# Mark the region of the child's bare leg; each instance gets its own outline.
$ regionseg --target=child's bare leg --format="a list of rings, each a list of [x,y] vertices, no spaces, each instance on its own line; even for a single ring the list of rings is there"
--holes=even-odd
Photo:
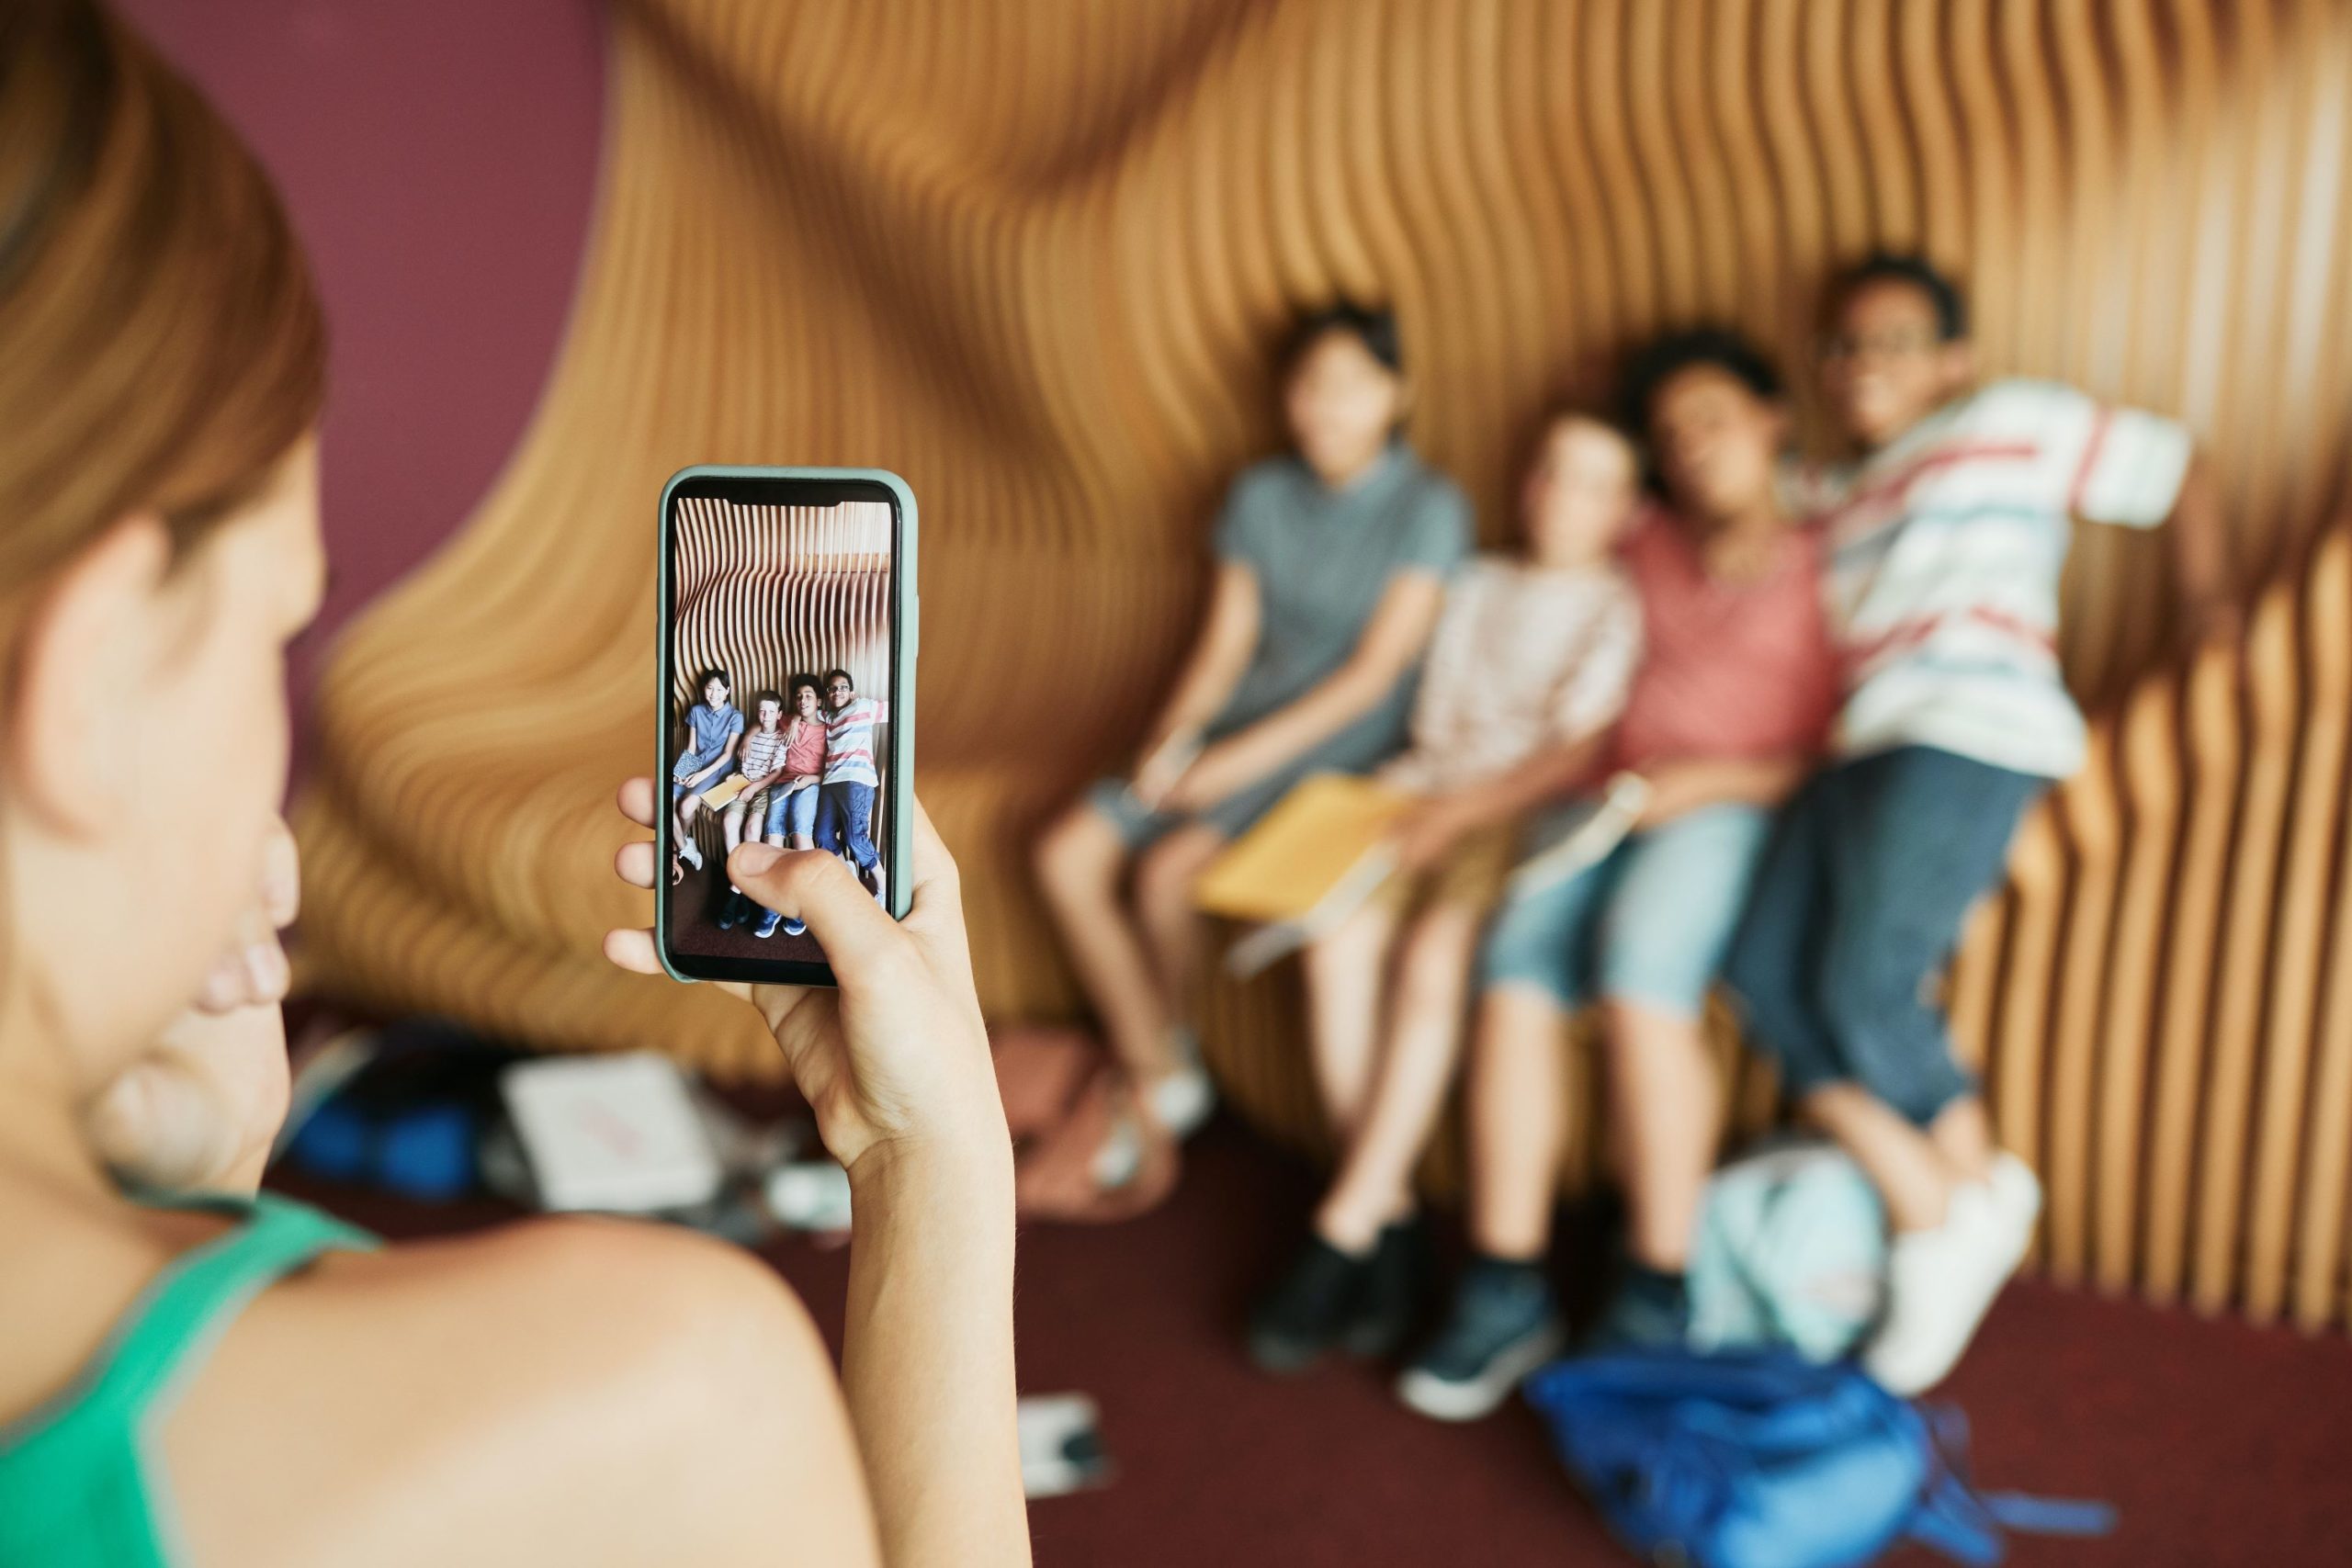
[[[1952,1101],[1930,1122],[1927,1132],[1938,1152],[1942,1156],[1955,1181],[1978,1182],[1990,1178],[1998,1146],[1983,1098],[1971,1093]]]
[[[1145,943],[1154,964],[1163,1007],[1171,1023],[1189,1022],[1190,1002],[1197,975],[1204,923],[1193,903],[1193,886],[1227,840],[1216,828],[1195,824],[1177,829],[1145,851],[1136,865],[1136,907]]]
[[[695,820],[704,808],[703,797],[698,794],[689,794],[677,804],[675,810],[678,836],[677,842],[691,845],[695,843]],[[695,858],[699,864],[698,850]]]
[[[741,842],[745,810],[740,802],[729,806],[722,819],[722,830],[726,852],[729,858]]]
[[[1306,987],[1310,1058],[1328,1123],[1342,1149],[1351,1143],[1370,1091],[1389,952],[1396,932],[1395,910],[1375,899],[1325,937],[1310,944],[1301,955]]]
[[[1479,1006],[1465,1088],[1470,1156],[1470,1235],[1473,1246],[1486,1255],[1516,1259],[1538,1258],[1549,1247],[1555,1186],[1564,1142],[1566,1075],[1560,1035],[1563,1019],[1557,1001],[1538,988],[1501,985],[1487,992]]]
[[[1081,801],[1055,821],[1037,844],[1035,863],[1048,909],[1082,990],[1101,1019],[1112,1054],[1132,1073],[1140,1076],[1165,1070],[1171,1018],[1137,925],[1119,898],[1119,884],[1128,858],[1127,848],[1110,821]]]
[[[1898,1233],[1933,1230],[1943,1224],[1955,1182],[1944,1156],[1928,1135],[1860,1087],[1851,1083],[1829,1083],[1811,1091],[1801,1103],[1802,1114],[1830,1134],[1855,1160],[1878,1190],[1885,1204],[1891,1228]]]
[[[1704,1046],[1700,1020],[1635,1002],[1618,999],[1607,1009],[1608,1095],[1623,1185],[1629,1210],[1628,1249],[1635,1261],[1666,1274],[1683,1272],[1720,1133],[1723,1086]]]
[[[1411,1209],[1411,1178],[1453,1078],[1471,967],[1480,927],[1480,911],[1468,905],[1444,902],[1426,912],[1407,933],[1397,963],[1389,1022],[1366,1102],[1332,1187],[1317,1213],[1316,1230],[1342,1251],[1360,1252],[1372,1245],[1382,1226]]]

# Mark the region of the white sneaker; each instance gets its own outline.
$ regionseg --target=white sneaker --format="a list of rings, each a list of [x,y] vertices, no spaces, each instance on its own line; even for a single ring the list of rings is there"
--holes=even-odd
[[[681,836],[677,840],[677,852],[680,859],[695,870],[703,869],[704,858],[695,841],[690,836]]]
[[[2017,1156],[2004,1152],[1996,1154],[1984,1185],[1993,1197],[1995,1207],[2013,1234],[2020,1258],[2030,1244],[2043,1202],[2043,1191],[2033,1171]]]
[[[1147,1090],[1154,1116],[1178,1141],[1188,1137],[1207,1121],[1216,1104],[1213,1083],[1204,1068],[1196,1064],[1188,1064],[1152,1082]]]
[[[1124,1116],[1112,1126],[1091,1163],[1090,1173],[1097,1188],[1106,1192],[1123,1188],[1141,1171],[1145,1150],[1143,1133],[1130,1117]]]
[[[1215,1085],[1203,1066],[1197,1038],[1189,1028],[1180,1026],[1170,1032],[1170,1045],[1177,1065],[1168,1073],[1151,1081],[1144,1089],[1156,1121],[1180,1142],[1200,1128],[1214,1111],[1216,1101]]]
[[[1966,1348],[1999,1291],[2021,1260],[2030,1237],[2032,1213],[2039,1208],[2039,1185],[2034,1186],[2032,1210],[2018,1210],[2021,1192],[2014,1174],[1955,1190],[1943,1224],[1934,1230],[1897,1234],[1888,1249],[1886,1308],[1880,1326],[1860,1357],[1864,1369],[1889,1391],[1908,1397],[1942,1382]],[[2019,1163],[2016,1169],[2031,1184],[2031,1177]]]

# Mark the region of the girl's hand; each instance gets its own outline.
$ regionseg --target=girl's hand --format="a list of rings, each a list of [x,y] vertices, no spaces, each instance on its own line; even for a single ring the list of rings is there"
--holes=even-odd
[[[1190,813],[1204,810],[1256,782],[1247,770],[1246,760],[1237,754],[1230,740],[1203,749],[1168,791],[1159,805],[1161,808]]]
[[[1159,809],[1186,770],[1202,753],[1197,737],[1188,732],[1179,732],[1163,738],[1148,749],[1129,784],[1133,794],[1149,808]]]
[[[718,983],[759,1010],[783,1051],[794,1080],[811,1106],[827,1149],[856,1178],[860,1162],[896,1153],[980,1147],[1009,1153],[1009,1138],[972,977],[956,867],[919,803],[913,812],[912,904],[904,921],[893,920],[841,860],[831,854],[746,843],[727,861],[729,878],[763,906],[807,921],[833,968],[839,989]],[[609,931],[604,948],[612,963],[635,973],[662,974],[652,931],[642,929]],[[621,878],[638,887],[653,886],[654,845],[641,840],[622,845],[615,863]],[[618,795],[621,812],[641,826],[652,826],[656,801],[650,779],[626,781]]]
[[[1425,872],[1439,863],[1470,827],[1455,803],[1442,795],[1419,806],[1401,820],[1392,834],[1400,869],[1412,873]]]
[[[254,905],[240,919],[234,949],[217,963],[194,1003],[154,1045],[93,1097],[85,1110],[85,1131],[101,1156],[124,1181],[161,1191],[254,1190],[287,1111],[289,1083],[281,1002],[290,982],[290,969],[277,935],[299,910],[299,856],[292,835],[280,818],[265,841]]]

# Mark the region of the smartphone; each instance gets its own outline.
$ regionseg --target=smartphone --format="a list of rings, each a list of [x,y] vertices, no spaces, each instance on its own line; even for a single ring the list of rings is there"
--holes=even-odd
[[[656,935],[662,964],[673,977],[821,986],[836,983],[817,935],[730,887],[724,866],[731,844],[752,841],[837,853],[895,919],[909,908],[915,667],[919,649],[915,498],[902,479],[883,470],[697,466],[673,475],[660,497],[659,739]]]

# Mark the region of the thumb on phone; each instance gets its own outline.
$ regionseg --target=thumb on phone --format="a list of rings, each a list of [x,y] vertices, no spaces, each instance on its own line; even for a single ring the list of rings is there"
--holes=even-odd
[[[730,881],[762,906],[804,922],[822,947],[838,978],[849,984],[899,950],[901,936],[899,926],[837,855],[820,850],[785,850],[763,843],[744,843],[729,856],[726,869]]]

